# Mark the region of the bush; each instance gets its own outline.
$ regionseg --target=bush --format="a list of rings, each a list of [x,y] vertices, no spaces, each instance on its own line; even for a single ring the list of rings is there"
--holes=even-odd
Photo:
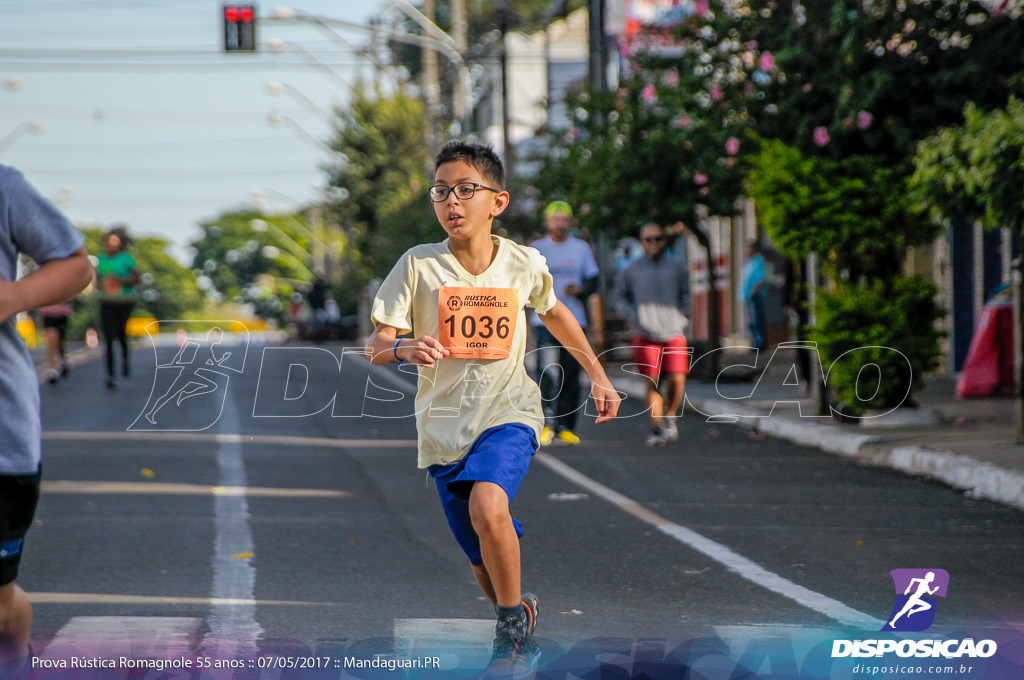
[[[946,334],[934,324],[947,313],[936,304],[936,288],[930,281],[917,277],[898,277],[864,288],[843,283],[836,292],[822,294],[815,308],[817,322],[809,337],[816,342],[827,373],[827,382],[836,403],[834,410],[841,416],[858,416],[869,410],[889,411],[898,407],[915,405],[910,396],[913,390],[921,387],[923,374],[935,368],[940,354],[940,341]]]

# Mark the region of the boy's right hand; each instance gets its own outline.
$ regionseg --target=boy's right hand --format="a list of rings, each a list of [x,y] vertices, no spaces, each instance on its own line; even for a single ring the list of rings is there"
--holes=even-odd
[[[622,401],[622,396],[612,385],[605,375],[603,375],[592,381],[591,397],[593,398],[598,411],[598,416],[594,423],[601,424],[615,419]]]
[[[432,367],[436,361],[450,354],[449,350],[442,346],[441,342],[427,334],[413,340],[404,340],[399,348],[399,357],[411,364],[427,367]]]

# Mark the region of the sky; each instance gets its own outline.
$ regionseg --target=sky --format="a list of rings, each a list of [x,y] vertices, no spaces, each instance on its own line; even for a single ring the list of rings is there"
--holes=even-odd
[[[125,224],[134,236],[158,236],[171,242],[173,255],[186,262],[188,243],[201,235],[198,225],[232,209],[263,207],[269,212],[289,212],[323,196],[326,181],[321,167],[337,159],[320,145],[332,131],[323,114],[346,101],[352,82],[373,76],[371,66],[355,49],[370,44],[370,33],[334,25],[338,38],[307,21],[268,21],[287,0],[257,4],[259,53],[222,53],[222,2],[211,0],[0,0],[0,163],[17,167],[42,194],[55,201],[74,222],[85,228]],[[297,0],[293,8],[309,14],[360,24],[394,8],[388,0]],[[267,83],[279,83],[273,93]]]

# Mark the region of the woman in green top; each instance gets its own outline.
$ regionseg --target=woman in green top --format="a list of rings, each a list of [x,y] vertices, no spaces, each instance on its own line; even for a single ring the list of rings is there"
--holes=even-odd
[[[105,233],[103,243],[105,252],[98,255],[97,270],[97,283],[101,298],[100,306],[101,328],[105,337],[106,349],[107,388],[116,389],[114,349],[115,341],[121,343],[122,371],[125,378],[130,375],[129,355],[126,328],[135,300],[135,286],[139,283],[140,275],[134,258],[126,249],[132,242],[124,228],[116,227]]]

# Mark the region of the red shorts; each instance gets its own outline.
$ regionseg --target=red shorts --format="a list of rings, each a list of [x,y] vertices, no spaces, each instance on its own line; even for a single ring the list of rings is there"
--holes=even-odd
[[[641,373],[648,378],[658,380],[662,373],[673,375],[688,374],[689,358],[687,342],[684,336],[678,336],[664,342],[655,340],[639,335],[634,335],[632,339],[635,360]]]

